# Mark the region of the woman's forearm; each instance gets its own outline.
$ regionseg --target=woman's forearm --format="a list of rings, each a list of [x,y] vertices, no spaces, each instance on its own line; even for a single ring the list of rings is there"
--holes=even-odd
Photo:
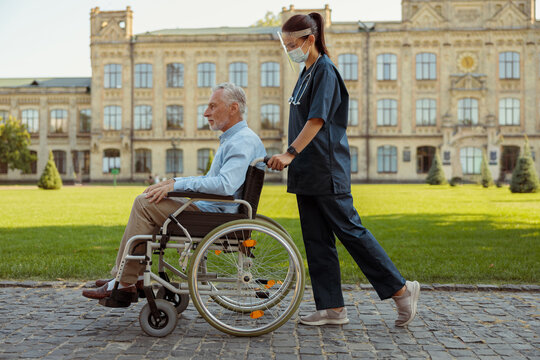
[[[320,118],[312,118],[307,121],[300,133],[291,145],[295,148],[298,153],[300,153],[313,139],[317,134],[324,124],[324,120]]]

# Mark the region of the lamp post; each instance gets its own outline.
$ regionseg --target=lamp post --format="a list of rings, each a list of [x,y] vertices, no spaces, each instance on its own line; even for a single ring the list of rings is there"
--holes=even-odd
[[[180,143],[180,138],[174,138],[174,136],[171,140],[171,144],[173,149],[173,177],[176,178],[177,168],[177,155],[176,151],[177,147]]]

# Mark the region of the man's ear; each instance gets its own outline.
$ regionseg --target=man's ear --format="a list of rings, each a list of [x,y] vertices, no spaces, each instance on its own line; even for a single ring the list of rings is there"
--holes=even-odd
[[[239,107],[238,103],[234,102],[230,105],[230,109],[232,112],[234,114],[239,112]]]

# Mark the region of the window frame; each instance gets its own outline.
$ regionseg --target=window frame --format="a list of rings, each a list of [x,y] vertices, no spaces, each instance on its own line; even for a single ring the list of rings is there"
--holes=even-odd
[[[388,126],[397,126],[397,100],[391,99],[385,98],[387,99],[379,99],[377,102],[377,126],[383,127]]]
[[[437,62],[437,57],[435,53],[424,52],[416,54],[416,80],[437,80],[437,72],[436,68]]]
[[[382,145],[377,148],[377,172],[380,174],[397,174],[397,147],[392,145]]]
[[[273,61],[269,61],[261,63],[261,87],[280,87],[280,63]]]
[[[135,63],[134,78],[134,88],[153,88],[153,64],[149,63]]]
[[[229,82],[233,83],[244,88],[248,86],[248,64],[244,62],[233,62],[229,64]]]
[[[151,105],[138,105],[134,107],[134,130],[152,130],[153,110]]]
[[[104,64],[104,88],[109,89],[117,89],[122,88],[122,65],[114,63]]]
[[[281,110],[279,104],[263,104],[260,109],[261,119],[261,129],[266,130],[280,130],[281,120],[280,112]]]
[[[184,88],[184,63],[168,63],[166,66],[166,84],[167,88]]]
[[[107,131],[118,131],[122,129],[122,107],[118,105],[108,105],[104,106],[103,117],[103,129]],[[114,122],[115,127],[109,126]],[[111,113],[113,109],[116,110],[112,113]]]
[[[338,55],[338,67],[342,77],[344,81],[354,81],[358,80],[358,55],[351,53],[346,53]]]
[[[377,80],[382,81],[392,81],[397,80],[397,55],[390,53],[385,53],[377,55]]]
[[[216,82],[216,64],[212,62],[202,62],[197,65],[197,86],[200,88],[211,87],[215,86]]]

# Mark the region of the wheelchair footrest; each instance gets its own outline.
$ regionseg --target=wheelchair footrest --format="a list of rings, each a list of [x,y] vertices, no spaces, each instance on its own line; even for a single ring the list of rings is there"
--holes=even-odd
[[[108,297],[99,300],[99,304],[106,307],[117,308],[123,308],[131,306],[131,302],[125,302],[119,301],[110,297]]]
[[[138,292],[129,292],[121,291],[117,289],[113,289],[110,297],[98,300],[100,304],[107,307],[127,307],[134,302],[138,302],[138,296],[139,298]]]

